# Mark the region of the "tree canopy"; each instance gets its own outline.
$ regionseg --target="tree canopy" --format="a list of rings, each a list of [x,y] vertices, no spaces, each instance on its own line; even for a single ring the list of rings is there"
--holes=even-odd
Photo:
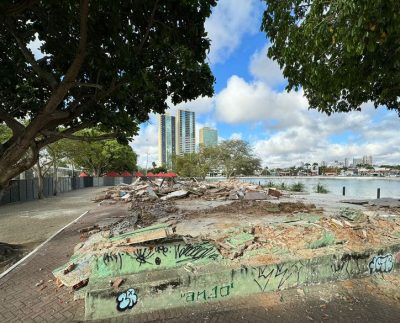
[[[330,114],[334,112],[347,112],[360,109],[361,104],[370,101],[377,107],[383,105],[400,113],[400,5],[399,0],[337,0],[333,1],[319,0],[264,0],[267,4],[261,29],[265,31],[271,42],[267,55],[278,62],[288,80],[287,90],[303,88],[311,108]]]
[[[65,139],[58,142],[62,148],[63,153],[76,168],[80,168],[96,176],[101,176],[110,171],[121,172],[127,171],[131,172],[136,170],[137,156],[131,146],[118,143],[115,139],[111,140],[91,141],[89,142]],[[78,132],[77,135],[88,137],[100,136],[102,133],[93,129]]]
[[[138,124],[147,120],[150,112],[163,113],[167,106],[166,101],[168,97],[175,104],[203,95],[212,96],[214,78],[205,60],[210,43],[204,28],[204,21],[210,14],[215,1],[203,0],[166,0],[106,1],[56,1],[34,0],[30,1],[3,1],[0,5],[0,124],[4,123],[12,132],[12,138],[0,144],[0,188],[5,187],[10,179],[33,165],[37,160],[41,148],[62,138],[73,138],[74,133],[85,128],[97,127],[123,142],[138,132]],[[39,58],[30,48],[30,43],[35,40],[41,42]]]

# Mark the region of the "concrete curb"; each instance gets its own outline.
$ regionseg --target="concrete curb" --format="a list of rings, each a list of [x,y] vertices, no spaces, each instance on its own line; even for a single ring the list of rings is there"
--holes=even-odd
[[[71,225],[75,223],[81,218],[89,212],[90,211],[85,211],[85,212],[80,215],[80,216],[63,227],[56,232],[47,239],[28,254],[21,259],[16,263],[7,269],[7,270],[0,274],[0,280],[4,277],[9,273],[16,268],[27,259],[37,252],[40,249],[57,235]]]
[[[216,263],[198,267],[194,272],[188,272],[183,269],[154,271],[135,273],[125,276],[125,283],[117,289],[110,287],[109,281],[111,277],[91,281],[85,299],[85,320],[100,319],[151,312],[163,309],[180,307],[222,300],[226,298],[276,291],[307,285],[365,277],[376,274],[391,273],[400,270],[400,243],[354,252],[338,252],[306,259],[296,259],[279,263],[249,264],[244,265],[239,263],[233,266],[225,266]]]

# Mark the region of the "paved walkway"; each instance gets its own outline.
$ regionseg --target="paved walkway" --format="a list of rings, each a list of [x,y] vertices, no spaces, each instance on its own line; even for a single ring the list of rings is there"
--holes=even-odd
[[[0,322],[67,322],[83,319],[84,305],[83,301],[73,301],[73,293],[67,287],[57,288],[53,280],[52,270],[62,265],[68,261],[73,251],[74,246],[79,242],[79,234],[77,230],[89,226],[106,219],[127,214],[127,205],[97,207],[97,204],[92,203],[90,211],[78,221],[61,232],[15,269],[0,279]],[[44,281],[40,286],[36,286],[40,281]],[[83,214],[89,207],[81,210]]]

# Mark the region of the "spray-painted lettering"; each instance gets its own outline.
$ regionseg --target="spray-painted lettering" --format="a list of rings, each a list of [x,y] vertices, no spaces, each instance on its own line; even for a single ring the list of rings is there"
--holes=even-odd
[[[136,292],[133,288],[129,288],[129,289],[125,291],[118,294],[116,299],[117,305],[117,310],[120,311],[124,311],[128,309],[132,309],[136,304],[138,298]]]
[[[369,265],[369,270],[370,274],[377,273],[386,273],[391,272],[394,266],[394,259],[392,254],[388,254],[384,256],[374,256],[370,262]]]

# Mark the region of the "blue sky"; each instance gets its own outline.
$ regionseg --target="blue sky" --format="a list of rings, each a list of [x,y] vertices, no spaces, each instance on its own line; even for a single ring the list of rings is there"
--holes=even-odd
[[[266,56],[268,41],[264,33],[259,31],[265,3],[259,0],[235,0],[233,5],[233,0],[219,0],[217,6],[206,23],[207,32],[212,42],[208,59],[216,80],[214,97],[210,98],[199,98],[190,102],[176,106],[171,105],[169,113],[174,114],[177,108],[196,111],[197,131],[204,126],[210,126],[218,129],[220,140],[238,138],[248,141],[253,146],[255,154],[261,158],[264,166],[273,167],[298,165],[302,162],[315,162],[340,160],[372,154],[375,163],[400,164],[400,139],[397,133],[400,120],[396,113],[388,111],[384,108],[375,109],[371,103],[365,103],[362,111],[334,115],[329,117],[314,110],[308,110],[308,103],[301,91],[287,93],[284,89],[286,84],[278,65]],[[157,149],[157,118],[152,114],[148,123],[142,125],[139,135],[135,137],[131,145],[139,155],[139,165],[145,166],[146,162],[158,161]]]

